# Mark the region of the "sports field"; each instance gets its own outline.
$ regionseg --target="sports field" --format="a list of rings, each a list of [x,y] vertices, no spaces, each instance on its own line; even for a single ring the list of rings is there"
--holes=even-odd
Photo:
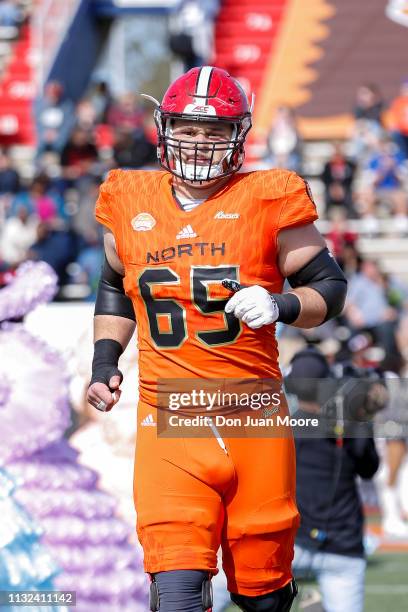
[[[366,585],[366,610],[369,612],[405,612],[408,607],[408,556],[407,552],[390,553],[382,553],[380,552],[372,557],[369,562]]]

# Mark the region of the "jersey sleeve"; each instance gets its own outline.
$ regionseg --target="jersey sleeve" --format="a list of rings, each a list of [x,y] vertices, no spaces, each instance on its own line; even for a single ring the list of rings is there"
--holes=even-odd
[[[99,194],[95,208],[95,216],[98,222],[110,229],[114,235],[117,233],[116,223],[119,215],[117,210],[119,201],[118,196],[118,170],[111,170],[108,175],[107,178],[100,187]]]
[[[295,226],[311,223],[318,219],[318,216],[315,203],[314,203],[310,188],[307,182],[295,173],[291,172],[286,183],[285,195],[279,217],[278,226],[278,230]]]

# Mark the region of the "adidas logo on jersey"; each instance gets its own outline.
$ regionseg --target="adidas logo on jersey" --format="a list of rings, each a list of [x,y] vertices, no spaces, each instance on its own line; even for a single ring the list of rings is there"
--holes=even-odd
[[[186,225],[188,226],[183,227],[179,233],[177,234],[176,239],[180,239],[193,238],[197,237],[197,235],[194,231],[191,225]]]
[[[150,414],[142,420],[141,425],[142,426],[156,426],[156,422],[154,421],[153,416],[154,415]]]
[[[224,213],[224,211],[219,211],[215,214],[214,219],[237,219],[240,217],[239,213]]]

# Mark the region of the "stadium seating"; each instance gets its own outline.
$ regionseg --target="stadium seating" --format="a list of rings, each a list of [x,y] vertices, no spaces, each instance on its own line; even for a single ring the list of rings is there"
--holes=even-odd
[[[294,107],[301,120],[300,125],[304,137],[315,139],[346,138],[348,134],[356,89],[363,82],[381,83],[381,91],[386,100],[392,99],[397,93],[399,83],[406,78],[407,70],[404,61],[396,61],[397,57],[405,57],[408,50],[408,40],[406,24],[398,23],[387,17],[385,0],[371,0],[367,2],[356,2],[352,0],[316,0],[312,3],[301,0],[288,0],[284,3],[258,1],[252,4],[271,14],[272,7],[281,6],[282,13],[272,37],[270,51],[268,56],[263,45],[257,65],[264,68],[264,75],[258,78],[263,85],[258,91],[258,98],[255,115],[254,131],[260,135],[269,128],[274,108],[281,104],[289,104]],[[249,11],[250,0],[238,0],[236,13]],[[227,0],[223,10],[230,14],[235,3]],[[256,37],[262,42],[263,33],[257,32]]]
[[[37,92],[38,84],[42,83],[49,71],[71,21],[72,16],[80,4],[82,0],[52,0],[46,4],[40,0],[19,0],[18,5],[21,9],[23,17],[22,26],[13,28],[14,33],[12,37],[10,26],[0,28],[0,145],[35,145],[35,131],[32,104]]]
[[[25,20],[20,27],[12,27],[14,34],[11,38],[10,26],[0,28],[0,56],[1,60],[0,85],[0,144],[32,144],[34,140],[34,133],[31,109],[31,105],[34,94],[34,83],[31,51],[32,30],[28,18],[32,8],[32,0],[26,0],[19,3]]]
[[[224,0],[218,19],[216,27],[216,64],[227,69],[241,80],[247,90],[256,94],[261,85],[268,59],[276,39],[283,13],[285,9],[286,0]]]

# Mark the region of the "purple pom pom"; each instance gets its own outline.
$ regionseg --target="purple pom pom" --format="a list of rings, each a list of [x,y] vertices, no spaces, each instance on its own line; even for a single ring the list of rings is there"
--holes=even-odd
[[[57,291],[57,277],[53,269],[46,262],[39,262],[27,261],[19,266],[15,275],[11,279],[8,285],[0,291],[0,321],[12,320],[24,316],[40,304],[49,302],[53,298]]]

